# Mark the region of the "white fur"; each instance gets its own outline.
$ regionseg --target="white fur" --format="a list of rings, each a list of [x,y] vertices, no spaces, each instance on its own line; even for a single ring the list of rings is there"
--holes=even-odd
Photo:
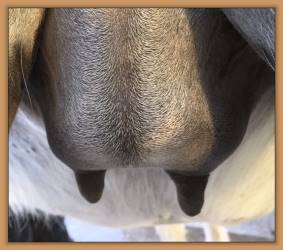
[[[275,167],[274,136],[274,88],[263,97],[252,115],[244,140],[232,156],[231,156],[212,173],[206,189],[204,205],[200,215],[193,217],[188,217],[180,209],[177,201],[175,186],[164,171],[160,169],[141,168],[135,169],[112,169],[107,172],[104,192],[101,200],[96,204],[89,204],[79,193],[72,171],[56,158],[50,150],[46,138],[45,130],[37,125],[28,118],[23,111],[19,110],[10,133],[9,148],[9,202],[14,212],[21,212],[27,210],[41,209],[49,213],[71,216],[102,225],[117,227],[134,227],[144,225],[200,221],[205,221],[224,224],[237,223],[248,219],[255,218],[269,212],[274,208],[275,196]]]

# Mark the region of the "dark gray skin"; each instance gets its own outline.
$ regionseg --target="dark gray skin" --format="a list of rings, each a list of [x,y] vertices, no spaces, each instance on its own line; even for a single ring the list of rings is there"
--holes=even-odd
[[[245,39],[268,64],[271,68],[275,69],[275,29],[274,31],[275,23],[275,9],[271,8],[264,8],[244,9],[240,8],[232,9],[223,9],[224,14],[225,14],[237,30],[242,34]]]
[[[159,167],[164,169],[176,184],[180,206],[190,216],[199,214],[203,203],[205,187],[210,173],[237,148],[245,132],[251,112],[260,95],[270,87],[265,83],[274,78],[274,72],[257,54],[239,34],[221,11],[214,9],[85,9],[49,9],[46,14],[45,21],[40,40],[40,47],[31,77],[30,88],[33,99],[37,101],[43,116],[50,146],[56,156],[74,170],[81,193],[90,202],[97,202],[102,194],[105,171],[110,168],[129,167]]]

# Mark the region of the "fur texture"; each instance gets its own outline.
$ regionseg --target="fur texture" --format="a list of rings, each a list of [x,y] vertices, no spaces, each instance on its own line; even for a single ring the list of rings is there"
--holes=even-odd
[[[106,176],[104,193],[100,201],[96,204],[91,204],[84,200],[77,189],[75,179],[72,171],[54,156],[49,147],[44,129],[34,125],[23,112],[19,111],[10,134],[9,171],[9,200],[12,208],[19,213],[25,209],[31,210],[40,209],[52,214],[67,215],[80,218],[86,221],[108,226],[133,227],[145,225],[197,221],[205,221],[224,224],[235,223],[258,217],[273,210],[275,201],[275,162],[274,139],[274,94],[273,89],[264,96],[252,115],[246,135],[237,151],[212,173],[206,189],[204,206],[200,215],[192,218],[188,217],[180,210],[177,200],[175,187],[173,183],[163,170],[158,168],[118,169],[112,169],[107,172]]]
[[[40,209],[53,214],[74,216],[103,225],[125,227],[144,225],[198,221],[206,221],[216,223],[235,223],[261,215],[274,209],[274,163],[274,73],[237,32],[220,10],[195,9],[191,10],[177,9],[50,9],[47,13],[39,40],[41,45],[33,69],[27,79],[33,105],[33,112],[24,98],[10,132],[9,149],[9,202],[14,212]],[[205,192],[204,203],[200,214],[190,218],[180,209],[175,185],[165,171],[185,171],[190,174],[205,175],[210,174]],[[83,170],[106,170],[105,185],[100,202],[91,205],[83,198],[78,189],[75,174]]]

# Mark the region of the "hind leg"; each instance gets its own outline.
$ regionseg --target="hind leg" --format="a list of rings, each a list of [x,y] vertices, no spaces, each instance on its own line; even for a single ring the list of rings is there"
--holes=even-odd
[[[8,238],[8,242],[69,242],[73,240],[69,236],[65,226],[63,217],[51,215],[47,215],[41,212],[37,212],[36,215],[29,213],[22,215],[18,215],[10,211],[9,212],[9,223]]]

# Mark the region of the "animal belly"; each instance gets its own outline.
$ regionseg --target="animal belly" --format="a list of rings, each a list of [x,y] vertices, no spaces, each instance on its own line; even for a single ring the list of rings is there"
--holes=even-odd
[[[101,199],[98,203],[90,204],[82,197],[78,190],[73,173],[69,168],[56,158],[50,149],[46,137],[45,130],[35,124],[20,110],[17,115],[10,133],[9,146],[9,203],[13,210],[19,213],[26,209],[30,210],[41,209],[49,213],[75,217],[101,225],[117,227],[133,227],[157,224],[202,221],[209,221],[217,223],[236,223],[259,216],[274,209],[275,180],[274,175],[275,166],[274,161],[274,109],[273,104],[267,105],[268,100],[272,100],[273,89],[264,96],[252,115],[246,135],[236,152],[212,173],[206,189],[204,205],[200,214],[194,217],[186,216],[178,205],[175,186],[164,170],[157,168],[143,168],[111,169],[107,171],[105,182],[105,188]]]

